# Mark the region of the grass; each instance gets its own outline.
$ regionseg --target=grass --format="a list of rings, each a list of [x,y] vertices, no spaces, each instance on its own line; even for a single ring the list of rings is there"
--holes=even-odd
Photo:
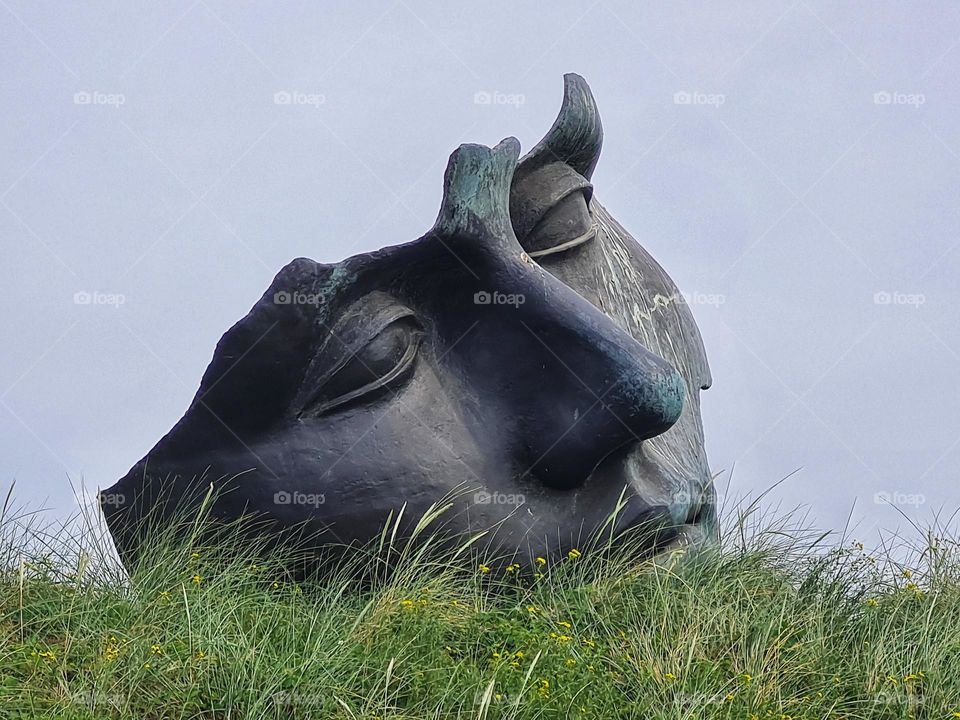
[[[690,562],[637,562],[625,552],[586,553],[531,571],[482,570],[480,560],[464,552],[457,557],[385,544],[348,555],[325,580],[302,586],[286,580],[275,559],[221,554],[217,549],[163,540],[128,577],[94,547],[7,516],[0,580],[0,717],[19,718],[496,718],[871,718],[960,718],[960,580],[955,541],[928,536],[908,567],[847,542],[825,550],[823,537],[772,528],[747,532],[741,516],[723,552]]]

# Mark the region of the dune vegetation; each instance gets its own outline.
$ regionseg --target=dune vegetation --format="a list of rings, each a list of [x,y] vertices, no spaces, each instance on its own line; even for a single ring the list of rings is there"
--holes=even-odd
[[[128,575],[118,566],[102,537],[50,528],[5,508],[0,585],[0,716],[14,718],[456,718],[735,718],[746,720],[817,718],[960,718],[960,575],[956,541],[925,533],[913,551],[875,555],[857,543],[756,521],[752,511],[740,514],[725,533],[722,552],[639,561],[627,548],[574,550],[557,562],[538,561],[533,569],[486,560],[465,543],[458,551],[435,552],[428,539],[399,548],[386,533],[379,545],[346,554],[322,579],[297,583],[283,573],[276,553],[221,551],[223,546],[161,538]]]

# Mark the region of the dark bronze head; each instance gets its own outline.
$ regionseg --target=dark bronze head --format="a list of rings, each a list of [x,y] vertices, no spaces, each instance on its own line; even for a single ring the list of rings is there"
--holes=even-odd
[[[128,474],[104,494],[107,520],[123,557],[135,557],[144,512],[170,512],[197,499],[197,488],[218,485],[214,514],[224,520],[254,513],[274,531],[306,524],[320,543],[363,543],[378,536],[390,512],[414,518],[447,497],[454,505],[442,518],[445,531],[464,532],[493,528],[493,545],[525,559],[559,554],[583,543],[619,506],[616,527],[655,526],[651,551],[678,539],[713,536],[713,503],[700,426],[698,391],[710,383],[699,335],[686,305],[665,273],[595,200],[589,180],[599,155],[602,133],[593,100],[583,79],[570,75],[560,116],[542,142],[518,164],[519,144],[511,137],[493,148],[465,144],[452,154],[445,174],[442,206],[433,229],[417,240],[327,265],[300,258],[285,266],[250,312],[222,337],[186,415]]]

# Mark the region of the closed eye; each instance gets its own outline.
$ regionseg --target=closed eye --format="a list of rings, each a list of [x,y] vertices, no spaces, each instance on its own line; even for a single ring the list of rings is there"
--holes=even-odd
[[[585,192],[572,192],[561,199],[542,217],[524,240],[523,246],[529,256],[535,258],[546,256],[572,249],[593,239],[597,229],[590,214]]]
[[[362,346],[348,355],[322,383],[300,414],[324,414],[362,400],[368,400],[401,383],[407,378],[413,367],[424,332],[412,316],[406,316],[390,323]]]

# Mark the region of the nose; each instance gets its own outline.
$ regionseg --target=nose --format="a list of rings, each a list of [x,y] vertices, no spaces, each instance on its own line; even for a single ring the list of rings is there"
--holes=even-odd
[[[473,318],[474,324],[456,350],[470,382],[497,413],[489,421],[510,429],[510,446],[521,474],[529,474],[550,487],[571,489],[585,482],[594,468],[613,451],[663,433],[675,423],[682,410],[685,385],[675,367],[649,351],[595,307],[528,258],[514,236],[509,216],[508,191],[516,156],[515,144],[506,140],[492,150],[478,146],[464,146],[452,156],[445,180],[445,198],[435,231],[458,245],[453,249],[469,262],[471,278],[464,274],[453,296],[473,299],[479,296],[494,301],[448,306],[454,315]]]
[[[651,353],[599,311],[551,276],[542,291],[525,304],[519,321],[527,336],[522,346],[532,377],[515,378],[515,386],[531,389],[518,395],[518,432],[523,438],[531,475],[548,486],[568,489],[580,486],[603,459],[619,448],[651,438],[668,430],[678,420],[683,406],[685,385],[678,371],[667,361]]]
[[[650,352],[589,303],[553,277],[535,266],[496,274],[501,284],[510,275],[509,292],[524,302],[483,305],[459,353],[470,366],[469,375],[488,405],[495,407],[496,416],[490,421],[509,428],[510,444],[520,473],[557,489],[573,489],[583,484],[601,461],[616,450],[664,433],[678,420],[683,406],[685,385],[678,371],[667,361]]]

